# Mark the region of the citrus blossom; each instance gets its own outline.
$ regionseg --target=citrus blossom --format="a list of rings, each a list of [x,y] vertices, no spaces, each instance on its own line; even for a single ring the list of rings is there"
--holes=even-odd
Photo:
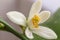
[[[51,29],[47,27],[41,26],[38,25],[42,23],[43,23],[48,20],[48,19],[50,16],[50,12],[48,11],[44,11],[40,12],[40,11],[42,7],[42,2],[43,1],[39,0],[34,3],[33,4],[30,11],[28,18],[27,20],[26,18],[21,12],[13,11],[7,13],[8,18],[13,22],[19,25],[25,26],[26,27],[25,32],[25,34],[28,38],[33,39],[34,38],[33,33],[34,33],[46,39],[57,39],[57,36],[55,32]]]

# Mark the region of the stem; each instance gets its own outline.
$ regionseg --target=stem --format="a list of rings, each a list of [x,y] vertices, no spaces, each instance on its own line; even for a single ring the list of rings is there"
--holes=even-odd
[[[23,40],[29,40],[25,35],[20,33],[14,29],[13,30],[12,26],[5,22],[4,20],[0,19],[0,23],[4,24],[4,28],[1,30],[5,30],[13,34],[19,38],[21,38]]]
[[[19,25],[23,32],[23,34],[24,34],[26,27],[21,25]]]
[[[10,27],[5,27],[6,31],[13,33],[15,35],[23,40],[28,40],[25,36],[24,34],[21,34],[12,28]]]

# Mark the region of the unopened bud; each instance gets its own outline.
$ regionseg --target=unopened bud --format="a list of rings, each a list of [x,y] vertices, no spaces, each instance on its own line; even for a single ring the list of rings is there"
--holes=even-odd
[[[3,29],[4,28],[4,24],[2,23],[0,23],[0,29]]]

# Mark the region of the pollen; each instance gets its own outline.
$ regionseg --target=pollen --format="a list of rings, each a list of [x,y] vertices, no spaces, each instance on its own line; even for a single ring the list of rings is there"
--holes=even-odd
[[[38,24],[40,20],[40,17],[38,15],[34,15],[34,18],[33,16],[32,21],[34,28],[38,28]]]

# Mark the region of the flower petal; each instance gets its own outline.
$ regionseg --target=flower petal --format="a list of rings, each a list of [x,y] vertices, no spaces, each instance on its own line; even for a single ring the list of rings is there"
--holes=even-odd
[[[13,22],[19,25],[25,26],[26,19],[24,15],[21,13],[16,11],[12,11],[7,13],[7,17]]]
[[[33,29],[33,33],[34,33],[46,39],[57,39],[57,36],[55,32],[49,28],[41,26],[40,25],[38,29]]]
[[[39,15],[41,19],[40,22],[41,23],[42,23],[49,19],[50,18],[50,14],[52,14],[48,11],[42,11]]]
[[[29,39],[33,39],[34,37],[33,38],[33,33],[28,29],[30,28],[26,28],[25,33],[25,34]]]
[[[34,3],[33,4],[30,11],[28,19],[29,21],[35,14],[40,12],[42,5],[42,0],[39,0]]]

